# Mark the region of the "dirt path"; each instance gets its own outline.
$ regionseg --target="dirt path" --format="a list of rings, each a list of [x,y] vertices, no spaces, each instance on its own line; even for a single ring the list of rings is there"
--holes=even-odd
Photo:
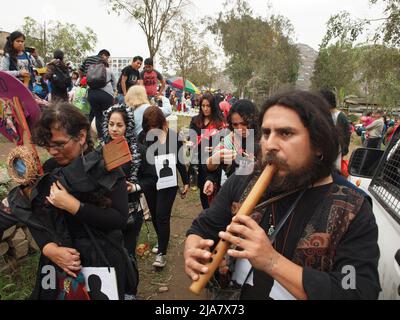
[[[205,290],[200,296],[193,295],[188,289],[191,283],[184,271],[183,248],[185,239],[185,235],[193,220],[202,210],[200,204],[198,191],[195,192],[190,190],[187,199],[182,200],[178,195],[174,204],[171,222],[171,235],[166,267],[161,271],[155,270],[152,264],[156,256],[149,252],[144,256],[138,258],[140,281],[138,291],[139,299],[150,300],[206,300],[207,298]],[[150,248],[157,242],[154,230],[150,220],[147,225],[143,225],[139,243],[144,243],[149,242]],[[14,146],[13,144],[0,141],[0,163],[4,163],[10,151]],[[161,293],[159,290],[164,287],[168,288],[166,292]],[[353,142],[349,156],[356,147]],[[148,228],[150,232],[147,232]]]
[[[193,295],[188,289],[191,283],[184,271],[184,267],[183,250],[186,232],[190,226],[193,220],[202,211],[199,199],[198,192],[190,191],[187,199],[183,200],[178,195],[174,204],[171,222],[171,234],[170,243],[167,256],[167,265],[162,271],[156,271],[152,265],[156,256],[151,253],[144,257],[138,259],[140,278],[140,282],[138,292],[139,298],[147,300],[198,300],[200,299],[205,300],[206,296],[204,291],[200,296]],[[148,226],[151,231],[151,246],[155,244],[156,240],[151,222],[147,222]],[[147,230],[145,225],[143,225],[141,235],[142,242],[147,242]],[[168,287],[168,291],[163,293],[158,292],[161,287]]]

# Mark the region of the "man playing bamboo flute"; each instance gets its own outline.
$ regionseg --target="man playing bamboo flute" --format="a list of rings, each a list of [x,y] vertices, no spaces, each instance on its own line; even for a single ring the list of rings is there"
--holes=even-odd
[[[338,155],[338,136],[327,104],[321,97],[307,92],[295,91],[273,97],[264,104],[259,121],[262,133],[260,143],[261,151],[259,168],[249,176],[234,175],[228,179],[209,209],[204,210],[194,221],[188,232],[184,252],[186,273],[195,282],[201,273],[208,273],[207,262],[213,257],[210,251],[221,238],[232,244],[227,253],[226,268],[220,266],[214,277],[220,285],[239,288],[240,299],[377,299],[380,289],[378,271],[379,249],[377,244],[378,230],[369,201],[356,189],[337,181],[333,177],[334,162]],[[267,164],[275,165],[277,170],[260,203],[251,216],[234,216],[255,183],[261,171]]]

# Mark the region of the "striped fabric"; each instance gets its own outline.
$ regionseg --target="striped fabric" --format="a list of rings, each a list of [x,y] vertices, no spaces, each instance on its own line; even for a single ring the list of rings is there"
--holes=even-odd
[[[85,60],[80,67],[80,70],[84,73],[82,74],[86,75],[88,67],[93,64],[96,64],[102,61],[102,58],[100,56],[96,55],[97,56],[91,56],[85,59]]]

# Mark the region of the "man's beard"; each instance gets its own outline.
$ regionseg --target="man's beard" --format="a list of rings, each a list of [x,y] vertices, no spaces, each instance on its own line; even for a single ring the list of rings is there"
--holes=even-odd
[[[294,170],[290,169],[286,161],[278,157],[275,152],[271,152],[264,155],[263,156],[261,165],[263,169],[267,164],[272,164],[276,165],[278,169],[285,169],[285,176],[279,176],[278,173],[275,174],[268,188],[270,191],[278,193],[283,192],[294,190],[300,188],[304,188],[309,187],[322,178],[322,174],[319,167],[317,163],[317,159],[310,156],[307,161],[305,165],[301,168]]]

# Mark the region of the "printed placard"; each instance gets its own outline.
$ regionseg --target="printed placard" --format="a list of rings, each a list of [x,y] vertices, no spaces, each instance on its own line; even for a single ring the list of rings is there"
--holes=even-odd
[[[160,190],[168,188],[175,187],[179,184],[177,182],[176,163],[176,159],[175,154],[169,154],[165,155],[155,156],[155,164],[157,175],[158,175],[157,190]]]
[[[86,287],[90,297],[93,300],[119,300],[117,282],[115,268],[99,267],[85,267],[81,269],[85,279]]]

